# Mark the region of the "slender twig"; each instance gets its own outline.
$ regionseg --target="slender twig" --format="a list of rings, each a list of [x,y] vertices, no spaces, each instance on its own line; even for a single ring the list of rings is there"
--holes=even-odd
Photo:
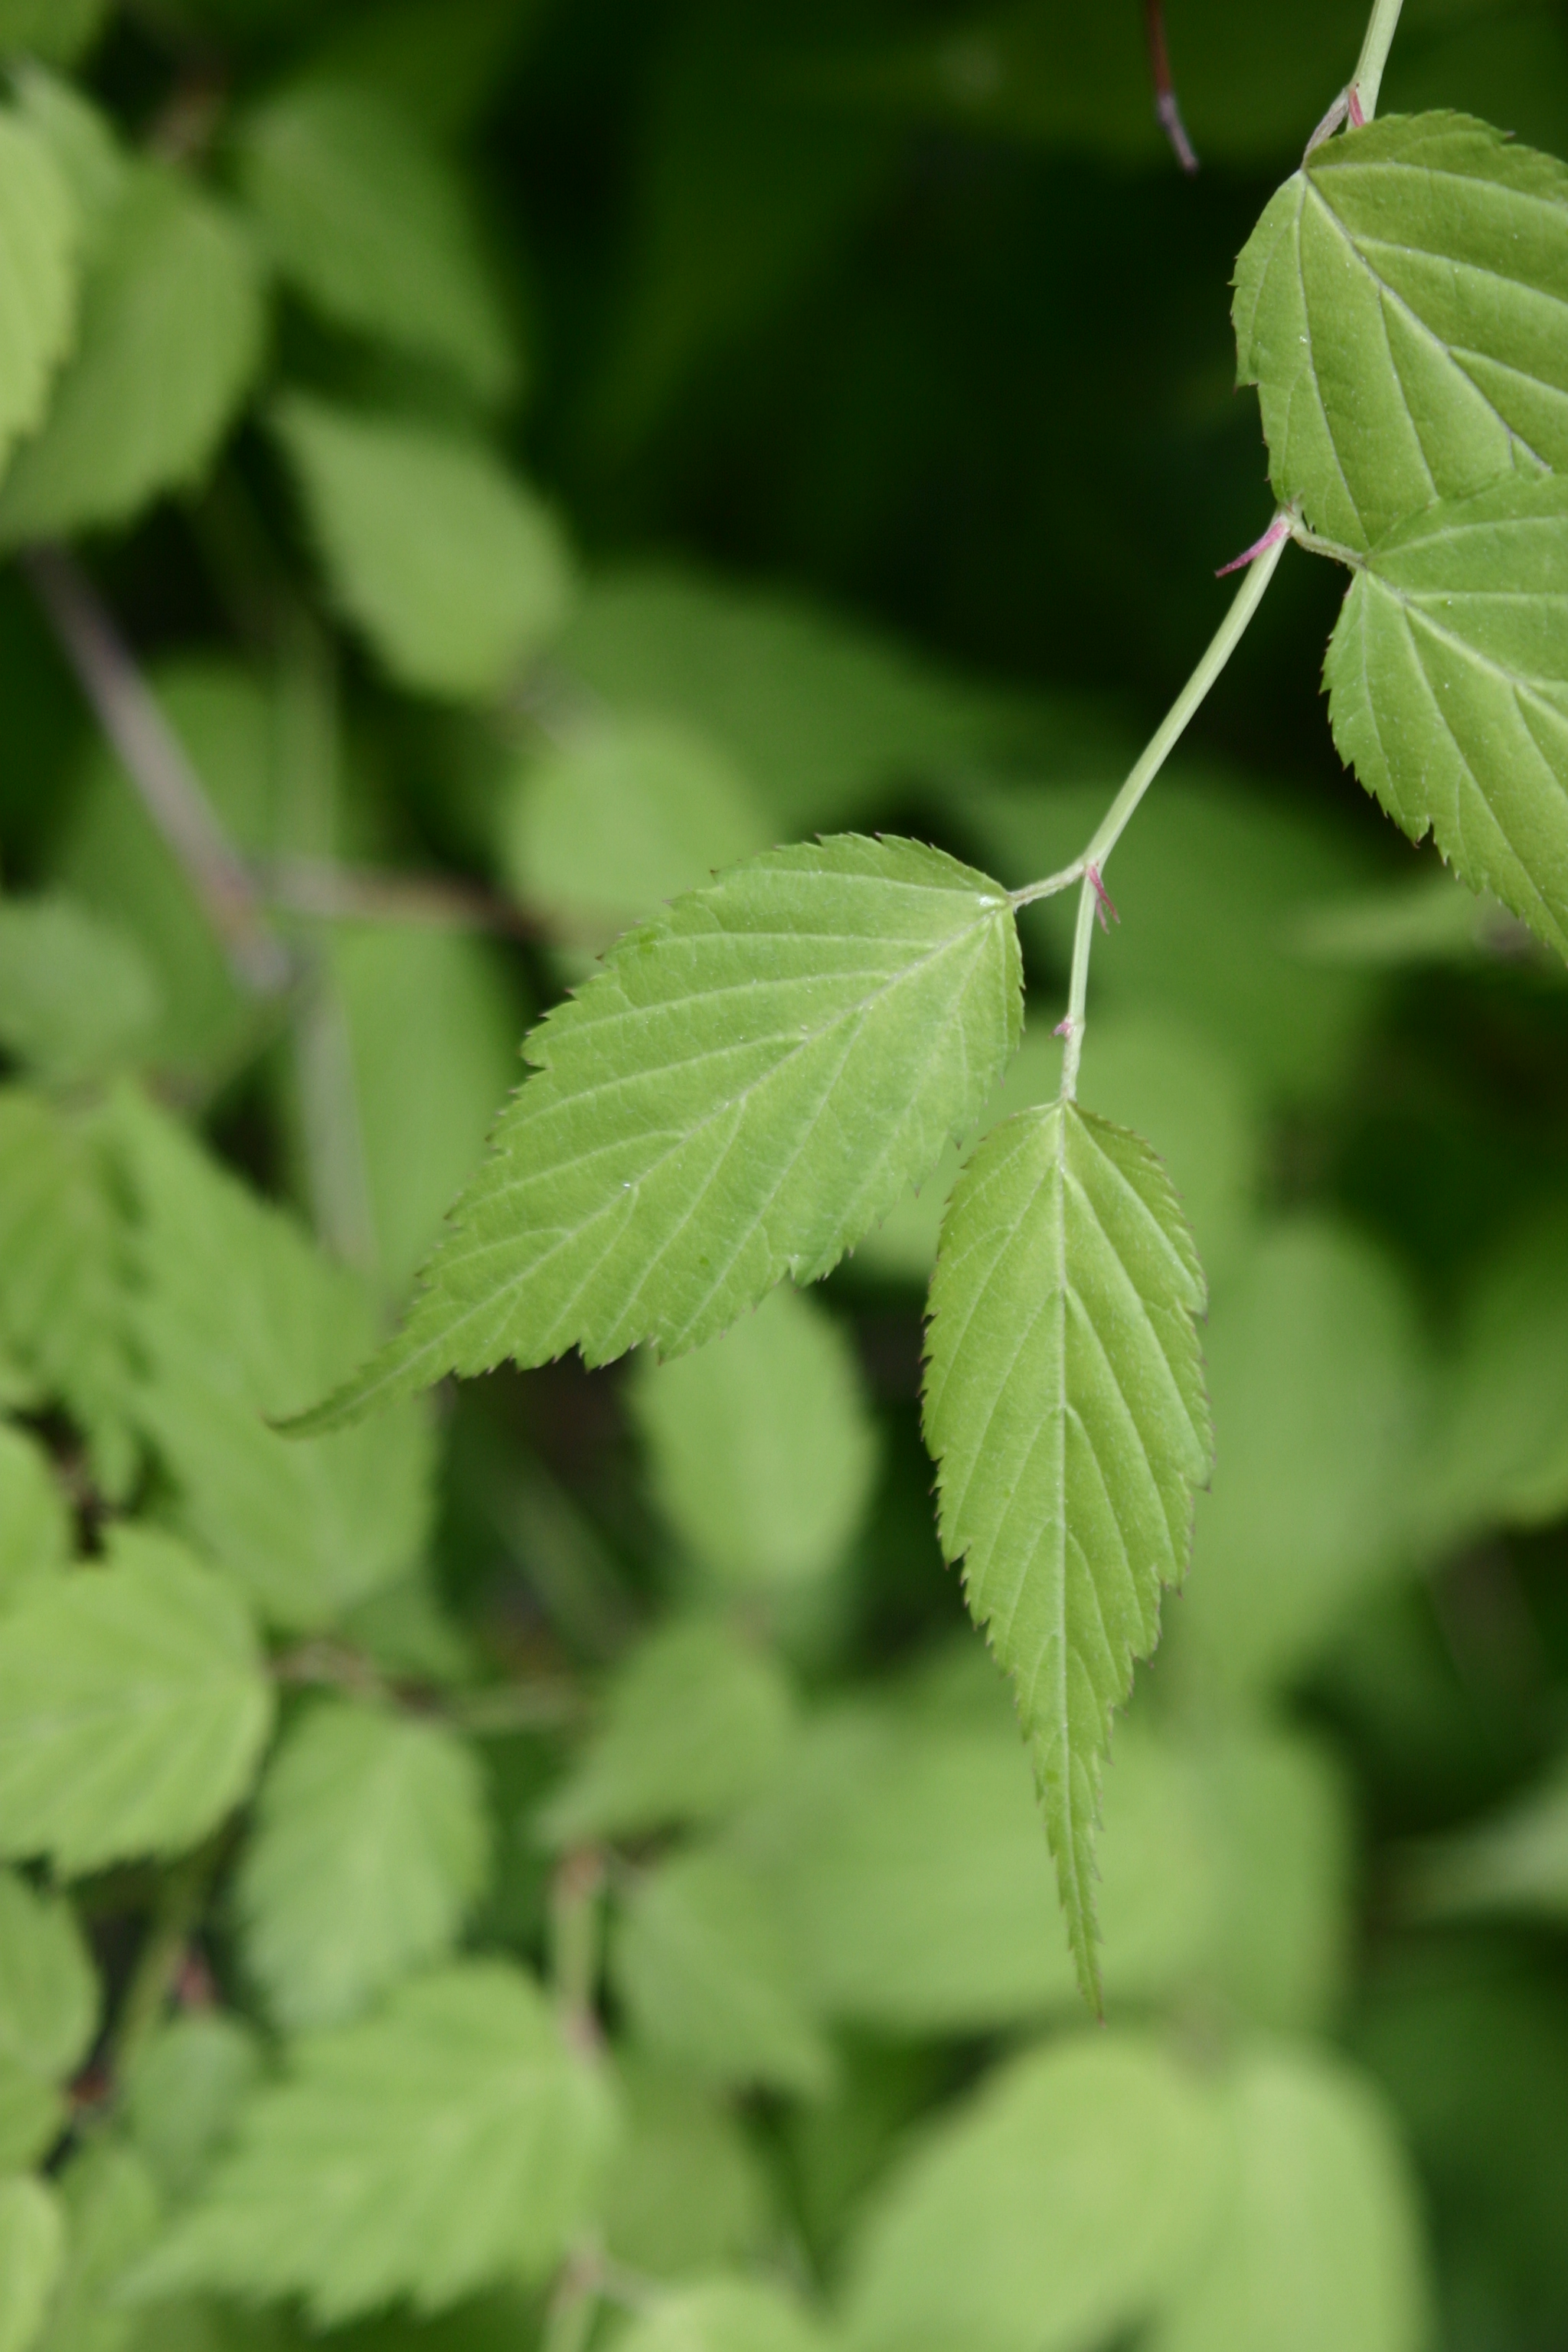
[[[289,956],[262,914],[248,869],[217,819],[198,777],[101,600],[72,556],[57,545],[38,545],[22,558],[29,580],[87,698],[152,819],[185,874],[238,982],[249,992],[262,997],[280,992],[290,980]]]
[[[1185,129],[1174,87],[1163,20],[1163,0],[1145,0],[1145,26],[1151,72],[1154,89],[1156,112],[1183,171],[1191,175],[1197,173],[1199,162]]]
[[[439,877],[348,866],[328,858],[291,856],[258,862],[254,869],[264,896],[288,911],[322,919],[392,922],[493,931],[503,936],[531,939],[545,935],[549,927],[515,903],[476,885]]]

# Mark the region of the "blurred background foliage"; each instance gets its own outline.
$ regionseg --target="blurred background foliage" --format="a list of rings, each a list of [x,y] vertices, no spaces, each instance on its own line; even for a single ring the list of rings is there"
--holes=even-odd
[[[1224,609],[1215,572],[1268,518],[1255,402],[1234,392],[1227,278],[1252,221],[1354,62],[1361,0],[1169,0],[1170,46],[1202,173],[1182,177],[1154,125],[1136,0],[0,0],[8,110],[57,173],[37,205],[39,293],[0,373],[0,862],[1,1600],[127,1515],[193,1543],[270,1633],[286,1724],[234,1870],[181,1915],[175,2015],[125,2029],[167,1889],[65,1824],[39,1835],[73,1881],[104,1990],[60,1994],[50,2034],[0,1965],[0,2138],[15,2164],[50,2149],[71,2219],[65,2271],[0,2341],[67,2352],[281,2343],[328,2322],[347,2348],[531,2341],[551,2246],[437,2317],[355,2317],[399,2294],[447,2303],[394,2241],[364,2292],[210,2217],[262,2190],[214,2159],[279,2039],[400,2011],[455,1947],[544,1964],[598,1918],[624,2127],[596,2216],[637,2352],[790,2352],[820,2323],[864,2351],[1067,2352],[1147,2340],[1164,2352],[1555,2352],[1568,2317],[1568,991],[1525,937],[1393,834],[1337,766],[1319,696],[1331,577],[1289,556],[1263,614],[1115,859],[1119,927],[1097,948],[1082,1094],[1166,1155],[1213,1279],[1206,1351],[1221,1447],[1190,1579],[1114,1748],[1102,1857],[1108,2036],[1083,2032],[1019,1742],[934,1541],[917,1417],[921,1293],[955,1157],[816,1294],[788,1294],[689,1360],[498,1375],[345,1442],[319,1478],[257,1421],[318,1393],[405,1295],[519,1067],[521,1032],[624,927],[721,864],[818,827],[910,830],[1019,885],[1072,856]],[[1455,105],[1568,152],[1568,12],[1559,0],[1407,0],[1383,109]],[[175,761],[246,865],[249,965],[148,815],[145,769]],[[997,1115],[1054,1089],[1066,941],[1057,901],[1030,910],[1031,1027]],[[30,1879],[0,1874],[0,1948],[47,1954]],[[151,2243],[179,2253],[150,2319],[118,2284]],[[312,1228],[310,1246],[216,1175],[214,1155]],[[0,2263],[32,2225],[0,2187]]]

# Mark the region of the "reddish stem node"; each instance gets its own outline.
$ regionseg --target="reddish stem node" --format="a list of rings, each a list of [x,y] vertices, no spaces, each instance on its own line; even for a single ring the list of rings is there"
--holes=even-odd
[[[1102,930],[1108,932],[1110,921],[1120,922],[1120,915],[1106,889],[1098,868],[1093,863],[1085,866],[1085,874],[1095,895],[1097,916]]]
[[[1215,577],[1223,578],[1247,567],[1258,558],[1268,551],[1289,534],[1292,527],[1292,517],[1287,513],[1277,516],[1264,534],[1243,552],[1218,569]]]

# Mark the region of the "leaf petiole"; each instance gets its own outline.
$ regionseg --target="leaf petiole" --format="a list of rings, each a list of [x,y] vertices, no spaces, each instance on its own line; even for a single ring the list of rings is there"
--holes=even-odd
[[[1370,122],[1375,114],[1381,88],[1381,82],[1401,13],[1403,0],[1375,0],[1360,56],[1347,95],[1352,116],[1358,111],[1362,123]]]

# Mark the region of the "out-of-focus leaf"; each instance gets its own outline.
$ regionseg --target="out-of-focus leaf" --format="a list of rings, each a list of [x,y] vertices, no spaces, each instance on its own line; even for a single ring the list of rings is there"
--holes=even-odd
[[[1135,1660],[1148,1655],[1156,1639],[1162,1588],[1181,1580],[1190,1547],[1193,1496],[1213,1463],[1213,1439],[1194,1323],[1207,1299],[1191,1234],[1161,1163],[1139,1137],[1065,1102],[1021,1114],[992,1132],[957,1181],[944,1222],[931,1294],[922,1425],[938,1467],[939,1530],[945,1557],[963,1567],[968,1606],[1010,1679],[1030,1750],[1073,1952],[1087,1999],[1100,1999],[1092,1852],[1112,1712],[1129,1696]]]
[[[1214,2208],[1213,2235],[1149,2339],[1156,2352],[1314,2352],[1331,2345],[1341,2352],[1415,2352],[1427,2336],[1426,2289],[1414,2188],[1387,2116],[1368,2083],[1314,2053],[1286,2048],[1253,2055],[1239,2066],[1226,2100],[1230,2150]]]
[[[1386,118],[1317,146],[1269,205],[1237,265],[1235,311],[1240,381],[1258,385],[1272,482],[1281,503],[1299,502],[1311,528],[1360,551],[1436,499],[1460,499],[1514,468],[1528,475],[1568,464],[1568,374],[1561,357],[1568,324],[1568,167],[1465,115]]]
[[[0,1423],[0,1608],[36,1576],[49,1574],[65,1565],[70,1550],[70,1524],[65,1498],[48,1455],[33,1439],[7,1424]]]
[[[619,723],[593,725],[519,772],[502,820],[502,856],[511,886],[526,905],[543,913],[563,940],[598,948],[682,891],[702,886],[714,873],[769,847],[772,832],[750,786],[730,758],[681,722],[634,717]]]
[[[70,65],[89,47],[108,16],[112,0],[0,0],[0,52],[26,52],[62,65]]]
[[[340,2023],[401,1977],[447,1953],[481,1885],[487,1860],[487,1828],[478,1766],[465,1744],[446,1727],[344,1700],[326,1698],[292,1727],[260,1783],[254,1830],[235,1887],[244,1953],[275,2017],[288,2030]]]
[[[763,2085],[809,2097],[826,2088],[831,2074],[831,2053],[801,1999],[784,1925],[763,1882],[716,1852],[697,1852],[678,1856],[648,1872],[634,1891],[617,1927],[611,1952],[615,1980],[637,2037],[650,2051],[711,2083]]]
[[[1227,1726],[1191,1745],[1191,1767],[1199,1779],[1213,1911],[1202,1973],[1206,1992],[1251,2023],[1269,2030],[1306,2032],[1321,2029],[1332,2019],[1349,1975],[1352,1842],[1347,1787],[1331,1752],[1305,1734],[1264,1723]],[[1108,1791],[1108,1833],[1115,1830],[1119,1756]]]
[[[0,2179],[0,2352],[29,2352],[37,2340],[50,2297],[63,2263],[64,2228],[57,2195],[48,2184],[34,2178]]]
[[[325,1260],[285,1215],[260,1201],[150,1104],[127,1095],[116,1105],[115,1131],[135,1201],[136,1328],[146,1367],[136,1398],[139,1419],[175,1482],[183,1524],[276,1622],[290,1628],[323,1625],[362,1595],[405,1572],[420,1554],[431,1507],[432,1439],[423,1412],[411,1407],[365,1428],[305,1443],[279,1435],[265,1420],[301,1404],[352,1364],[372,1338],[374,1316],[360,1282]]]
[[[47,2156],[64,2133],[71,2117],[69,2102],[60,2090],[13,2059],[0,2055],[0,2177],[26,2168]]]
[[[120,2299],[121,2284],[154,2233],[160,2219],[160,2204],[153,2179],[135,2149],[113,2135],[81,2147],[58,2178],[66,2220],[65,2256],[44,2332],[37,2340],[37,2352],[131,2352],[137,2315]]]
[[[542,0],[379,0],[376,8],[329,25],[311,69],[374,88],[437,136],[445,137],[467,131],[475,118],[490,110],[508,87],[508,70],[543,12]]]
[[[221,2162],[205,2194],[137,2271],[135,2291],[145,2298],[205,2286],[255,2297],[300,2295],[316,2324],[326,2326],[400,2296],[429,2314],[496,2280],[546,2275],[591,2210],[609,2123],[605,2087],[593,2065],[569,2047],[546,2000],[525,1973],[499,1960],[458,1964],[399,1988],[376,2016],[305,2039],[296,2046],[288,2081],[255,2093],[242,2114],[237,2150]]]
[[[645,1356],[639,1363],[634,1409],[649,1454],[653,1492],[678,1538],[725,1586],[741,1591],[797,1586],[819,1579],[838,1565],[865,1513],[877,1471],[877,1444],[853,1353],[840,1326],[812,1299],[786,1285],[707,1347],[662,1365]]]
[[[1375,986],[1363,973],[1317,969],[1300,956],[1293,935],[1304,909],[1365,881],[1367,869],[1351,842],[1301,806],[1263,797],[1184,766],[1163,777],[1118,847],[1106,878],[1123,921],[1099,943],[1085,1054],[1084,1098],[1093,1102],[1094,1024],[1103,1007],[1180,1016],[1231,1059],[1246,1083],[1265,1098],[1292,1102],[1321,1098],[1343,1075],[1360,1027],[1375,1003]],[[991,861],[1018,886],[1059,869],[1079,856],[1108,807],[1117,779],[1103,785],[973,788],[965,807]],[[1028,908],[1023,923],[1066,969],[1072,919],[1070,893]]]
[[[539,1364],[574,1344],[595,1364],[645,1341],[676,1354],[719,1334],[786,1275],[810,1281],[826,1271],[976,1111],[1018,1037],[1020,969],[1011,908],[998,886],[940,853],[903,840],[844,835],[758,857],[618,942],[600,976],[547,1016],[524,1049],[540,1066],[500,1120],[490,1155],[465,1192],[401,1333],[339,1394],[299,1425],[329,1427],[454,1370],[489,1370],[504,1356]]]
[[[1210,2210],[1224,2140],[1210,2095],[1152,2040],[1106,2033],[1057,2042],[997,2071],[963,2106],[940,2120],[884,2183],[850,2252],[844,2337],[853,2352],[1086,2352],[1128,2331],[1153,2311],[1180,2280]]]
[[[68,1874],[88,1871],[112,1861],[181,1852],[216,1825],[247,1790],[272,1721],[274,1699],[247,1615],[226,1583],[168,1538],[122,1526],[114,1534],[106,1568],[85,1567],[34,1585],[9,1612],[0,1653],[0,1853],[18,1856],[46,1853]]]
[[[19,448],[0,490],[0,541],[7,544],[126,522],[155,497],[194,483],[205,473],[259,364],[265,320],[259,277],[248,242],[227,213],[183,177],[151,163],[137,163],[91,261],[84,285],[79,334],[40,432]]]
[[[93,1967],[69,1907],[61,1897],[38,1893],[14,1872],[0,1869],[0,2059],[13,2061],[46,2080],[58,2081],[70,2075],[87,2054],[97,2027],[100,1996]]]
[[[78,225],[69,188],[44,139],[24,120],[0,115],[0,469],[18,436],[37,431],[44,416],[50,382],[69,344],[76,318]]]
[[[1560,1921],[1568,1917],[1568,1762],[1560,1761],[1542,1781],[1491,1819],[1417,1851],[1409,1874],[1408,1890],[1411,1906],[1424,1916],[1445,1917],[1499,1916]]]
[[[713,2279],[659,2297],[612,2338],[615,2352],[820,2352],[826,2339],[797,2302],[775,2287],[737,2280]]]
[[[1539,952],[1525,928],[1487,892],[1473,893],[1448,873],[1430,873],[1411,883],[1328,902],[1301,917],[1296,935],[1302,955],[1327,966],[1402,969],[1428,964],[1474,964],[1481,959],[1521,961]]]
[[[76,202],[84,257],[95,253],[126,187],[132,163],[109,116],[79,86],[40,61],[36,54],[14,67],[12,78],[20,112],[48,147]],[[40,0],[43,6],[58,8],[58,0]]]
[[[216,2011],[195,2011],[173,2018],[135,2054],[124,2085],[125,2122],[137,2148],[153,2174],[163,2195],[173,2202],[184,2199],[200,2184],[216,2153],[227,2140],[241,2103],[261,2076],[263,2061],[256,2032],[237,2018]]]
[[[606,2244],[613,2258],[658,2277],[680,2278],[723,2266],[753,2252],[766,2234],[770,2202],[768,2179],[737,2118],[719,2097],[681,2073],[633,2054],[623,2057],[617,2073],[626,2127],[606,2175],[603,2204]]]
[[[571,566],[560,527],[534,494],[482,444],[426,426],[350,411],[294,393],[274,409],[273,423],[292,467],[333,599],[398,683],[425,693],[463,700],[498,698],[563,621],[570,599]]]
[[[475,234],[465,191],[454,168],[395,102],[363,87],[313,79],[294,84],[262,103],[241,126],[238,145],[239,185],[279,273],[329,320],[449,365],[485,400],[495,400],[512,389],[516,365],[508,327]]]
[[[1491,1252],[1472,1276],[1463,1305],[1457,1347],[1440,1373],[1437,1414],[1418,1505],[1423,1522],[1439,1541],[1494,1524],[1530,1528],[1552,1521],[1568,1506],[1568,1222],[1554,1208],[1536,1216]]]
[[[580,1753],[571,1776],[541,1810],[537,1825],[554,1844],[637,1835],[679,1823],[710,1822],[750,1800],[776,1769],[792,1725],[795,1706],[788,1685],[772,1659],[713,1620],[663,1625],[637,1648],[619,1670],[608,1694],[604,1719]]]
[[[1226,1432],[1212,1489],[1198,1500],[1193,1571],[1171,1634],[1184,1665],[1200,1661],[1211,1694],[1255,1692],[1287,1681],[1309,1664],[1373,1585],[1400,1572],[1410,1559],[1424,1397],[1420,1349],[1411,1303],[1396,1269],[1371,1243],[1325,1220],[1302,1218],[1277,1223],[1214,1307],[1205,1348],[1216,1426]]]
[[[65,1083],[103,1077],[135,1058],[152,1033],[161,1010],[157,982],[135,943],[124,930],[93,917],[63,897],[0,901],[0,1044],[38,1076]]]

